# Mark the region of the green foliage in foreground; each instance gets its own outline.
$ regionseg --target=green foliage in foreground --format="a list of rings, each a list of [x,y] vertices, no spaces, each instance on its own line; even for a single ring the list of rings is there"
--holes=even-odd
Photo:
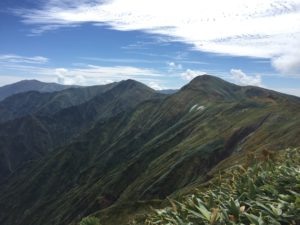
[[[213,182],[207,191],[187,196],[180,201],[171,201],[171,206],[163,209],[157,210],[152,214],[148,215],[146,220],[141,222],[136,222],[136,224],[145,224],[152,225],[156,224],[181,225],[222,225],[220,224],[242,225],[246,224],[261,225],[300,224],[300,151],[296,149],[289,149],[276,160],[268,160],[254,165],[247,168],[240,166],[227,170],[222,176]]]
[[[83,218],[79,224],[80,225],[100,225],[100,222],[98,218],[90,216]]]

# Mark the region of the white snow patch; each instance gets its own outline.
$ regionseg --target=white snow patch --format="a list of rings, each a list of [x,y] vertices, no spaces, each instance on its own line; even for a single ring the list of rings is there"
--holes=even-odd
[[[201,111],[205,109],[207,107],[203,106],[199,106],[198,108],[197,106],[197,111],[201,110]]]
[[[195,104],[195,105],[191,107],[189,112],[191,112],[198,107],[198,104]]]
[[[201,111],[205,109],[207,107],[200,105],[196,104],[190,108],[189,112],[196,111]]]

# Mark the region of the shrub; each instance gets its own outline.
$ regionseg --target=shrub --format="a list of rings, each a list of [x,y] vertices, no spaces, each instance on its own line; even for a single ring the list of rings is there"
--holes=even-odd
[[[166,208],[157,210],[148,215],[146,219],[138,224],[159,225],[167,224],[168,225],[230,225],[270,225],[290,224],[293,225],[300,224],[300,154],[298,149],[287,149],[276,161],[270,160],[258,163],[247,168],[239,166],[229,169],[222,176],[211,183],[210,188],[203,192],[199,192],[195,194],[186,196],[181,201],[170,201],[170,206]]]
[[[83,218],[79,224],[80,225],[100,225],[100,222],[98,218],[90,216]]]

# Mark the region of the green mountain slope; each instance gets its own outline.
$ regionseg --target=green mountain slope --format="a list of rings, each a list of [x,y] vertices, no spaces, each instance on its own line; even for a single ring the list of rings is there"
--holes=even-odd
[[[35,80],[24,80],[13,84],[7,85],[0,87],[0,101],[12,95],[19,93],[31,91],[46,92],[52,92],[59,91],[76,86],[67,85],[63,85],[55,83],[46,83]]]
[[[0,180],[4,179],[21,165],[29,160],[38,159],[54,149],[71,141],[71,139],[79,135],[91,127],[97,121],[112,117],[118,113],[130,110],[143,101],[155,97],[161,97],[155,91],[140,83],[129,80],[121,82],[116,85],[111,86],[99,87],[98,95],[90,100],[78,105],[72,106],[61,110],[53,114],[41,112],[4,123],[0,127],[0,152],[2,156],[0,163]]]
[[[125,207],[138,201],[151,201],[155,199],[162,199],[179,191],[191,188],[208,180],[219,169],[241,162],[248,153],[255,151],[260,151],[267,148],[275,151],[287,147],[299,146],[300,122],[300,99],[295,97],[282,94],[256,87],[241,87],[224,81],[218,78],[206,75],[196,78],[176,93],[165,98],[152,99],[139,104],[134,110],[119,112],[112,117],[100,120],[87,132],[68,145],[61,148],[37,162],[27,164],[15,172],[0,189],[0,223],[4,225],[55,224],[75,224],[83,217],[96,212],[104,216],[104,224],[126,224],[126,219],[120,219],[122,209],[129,210]],[[110,209],[112,217],[105,217],[105,213]]]
[[[134,224],[147,224],[151,225],[158,224],[164,224],[177,225],[188,224],[192,225],[201,224],[205,225],[234,224],[270,224],[274,225],[289,224],[300,224],[300,204],[299,200],[300,190],[300,178],[299,174],[300,152],[298,149],[286,149],[275,154],[264,150],[263,155],[256,155],[251,158],[243,165],[232,167],[228,169],[199,190],[195,190],[193,194],[181,197],[176,200],[171,200],[168,207],[158,210],[153,211],[149,210],[148,215],[143,218],[136,218]]]
[[[29,115],[36,114],[49,116],[54,114],[62,109],[81,104],[93,98],[94,97],[107,91],[114,87],[118,83],[111,83],[113,84],[86,87],[70,88],[65,90],[49,93],[42,93],[35,91],[28,91],[30,92],[16,94],[9,97],[0,102],[0,122],[4,122]]]

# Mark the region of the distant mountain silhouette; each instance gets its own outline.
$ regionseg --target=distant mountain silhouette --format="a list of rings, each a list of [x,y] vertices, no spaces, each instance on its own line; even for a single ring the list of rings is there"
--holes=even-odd
[[[163,90],[160,90],[159,93],[166,94],[173,94],[177,92],[179,90],[175,89],[167,89]]]
[[[63,85],[55,83],[47,83],[41,82],[37,80],[23,80],[13,84],[7,85],[0,87],[0,101],[14,94],[30,91],[47,92],[52,92],[59,91],[72,87],[77,87],[75,86],[67,85]]]

